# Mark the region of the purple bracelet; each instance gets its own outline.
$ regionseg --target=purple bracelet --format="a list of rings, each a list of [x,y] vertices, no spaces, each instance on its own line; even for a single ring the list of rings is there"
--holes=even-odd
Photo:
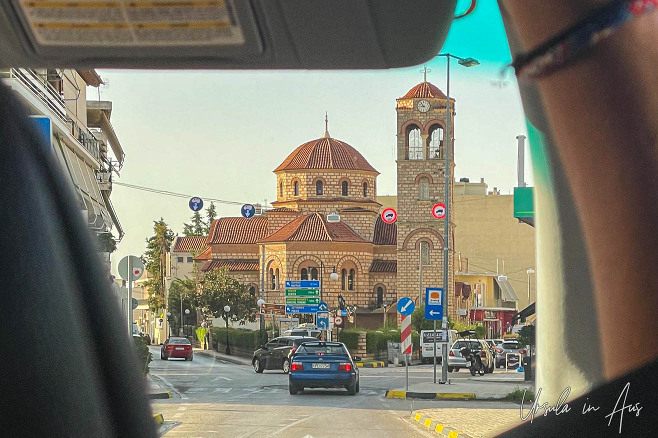
[[[511,64],[519,79],[528,79],[537,78],[548,74],[560,68],[617,31],[622,25],[636,17],[655,10],[658,5],[658,0],[617,0],[607,6],[602,8],[569,28],[560,34],[550,39],[532,51],[518,55]]]

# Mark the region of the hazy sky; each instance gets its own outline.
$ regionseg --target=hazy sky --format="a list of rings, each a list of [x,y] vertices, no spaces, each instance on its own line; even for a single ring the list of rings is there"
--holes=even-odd
[[[125,165],[116,181],[176,192],[233,201],[257,203],[276,200],[276,180],[272,171],[300,144],[320,137],[324,130],[324,114],[328,111],[330,135],[353,146],[380,172],[377,186],[379,195],[396,193],[396,168],[394,150],[396,143],[396,122],[395,101],[422,80],[422,66],[384,71],[317,72],[313,71],[181,71],[175,72],[98,70],[108,84],[100,89],[100,99],[113,101],[112,123],[126,153]],[[490,188],[497,187],[508,194],[516,184],[516,136],[526,133],[518,89],[511,70],[501,77],[501,72],[511,59],[495,2],[480,2],[473,15],[454,22],[443,50],[462,57],[475,57],[482,64],[468,69],[451,62],[451,97],[456,98],[455,137],[456,178],[468,177],[474,182],[484,177]],[[114,185],[111,198],[126,234],[112,258],[114,267],[127,254],[141,255],[145,248],[145,239],[152,234],[152,221],[163,217],[175,233],[182,233],[183,223],[191,217],[187,199],[158,195]],[[446,92],[445,58],[439,57],[428,62],[428,80]],[[240,216],[239,206],[216,204],[219,216]],[[532,184],[531,165],[526,162],[526,180]],[[89,100],[97,97],[99,91],[90,89]]]

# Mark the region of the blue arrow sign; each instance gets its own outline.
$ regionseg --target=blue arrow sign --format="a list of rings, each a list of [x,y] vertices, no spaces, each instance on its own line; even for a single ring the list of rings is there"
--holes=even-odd
[[[430,288],[426,288],[425,304],[425,319],[430,320],[442,320],[443,316],[443,307],[442,303],[443,295],[443,288]]]
[[[318,305],[286,305],[285,309],[285,313],[287,314],[306,313],[310,314],[315,313],[317,313],[318,309]]]
[[[189,201],[189,206],[192,211],[200,211],[203,207],[203,200],[199,197],[192,197]]]
[[[397,309],[399,314],[407,316],[412,314],[415,309],[415,304],[413,300],[408,297],[404,297],[398,300]]]
[[[328,329],[329,327],[329,312],[319,311],[317,314],[317,324],[320,329]]]
[[[255,207],[251,204],[244,204],[241,208],[241,212],[242,216],[246,218],[250,218],[254,216],[255,214]]]
[[[320,302],[318,306],[318,310],[323,312],[328,310],[328,306],[327,303],[322,301],[323,302]]]
[[[289,280],[285,281],[285,288],[319,288],[320,285],[318,280]]]
[[[46,116],[29,116],[34,125],[38,130],[41,135],[45,145],[50,152],[52,149],[52,124],[50,118]]]

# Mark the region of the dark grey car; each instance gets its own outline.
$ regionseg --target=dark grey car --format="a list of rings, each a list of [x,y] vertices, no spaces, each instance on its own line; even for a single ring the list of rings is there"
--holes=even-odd
[[[300,345],[304,342],[313,341],[317,341],[317,339],[312,337],[294,336],[283,336],[273,339],[254,352],[252,363],[255,373],[261,373],[265,370],[279,369],[284,371],[287,374],[290,370],[290,356],[296,349]]]
[[[498,345],[496,349],[496,367],[499,368],[505,367],[506,358],[508,353],[517,353],[522,357],[526,352],[525,347],[523,347],[516,341],[504,341],[503,343]]]

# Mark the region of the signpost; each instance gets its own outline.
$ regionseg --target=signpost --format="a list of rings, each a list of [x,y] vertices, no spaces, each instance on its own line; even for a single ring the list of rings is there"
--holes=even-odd
[[[319,329],[324,330],[328,330],[329,328],[329,312],[325,311],[318,311],[317,316],[317,325]]]
[[[132,329],[133,311],[132,282],[138,280],[143,274],[144,270],[144,266],[142,262],[138,257],[130,255],[122,258],[118,266],[118,274],[128,283],[126,307],[126,314],[129,336],[132,336]]]
[[[389,224],[394,223],[397,219],[397,213],[395,209],[389,207],[389,208],[384,209],[381,214],[381,217],[384,222]]]
[[[431,288],[426,288],[425,303],[426,303],[425,310],[425,320],[433,320],[433,362],[434,366],[433,367],[434,383],[436,383],[436,355],[437,351],[436,346],[436,320],[442,320],[443,314],[443,303],[442,305],[443,288]],[[446,349],[442,347],[442,360],[447,360]]]
[[[203,207],[203,200],[199,197],[192,197],[189,201],[189,206],[192,211],[200,211]]]
[[[432,208],[432,215],[437,219],[444,219],[446,215],[446,208],[445,204],[441,203],[436,203]]]
[[[254,216],[255,214],[255,207],[251,204],[244,204],[241,208],[241,215],[246,218],[250,218]]]
[[[412,299],[408,297],[402,297],[398,302],[397,309],[401,316],[401,353],[405,355],[405,375],[406,385],[405,390],[408,391],[409,380],[408,373],[409,362],[412,352],[411,325],[411,315],[415,309],[415,305]]]
[[[280,304],[264,303],[260,308],[260,313],[264,315],[285,315],[285,306],[284,304]]]
[[[317,313],[319,309],[319,305],[321,301],[320,296],[319,281],[315,280],[289,280],[285,282],[285,314],[292,314],[304,313],[313,314]]]

